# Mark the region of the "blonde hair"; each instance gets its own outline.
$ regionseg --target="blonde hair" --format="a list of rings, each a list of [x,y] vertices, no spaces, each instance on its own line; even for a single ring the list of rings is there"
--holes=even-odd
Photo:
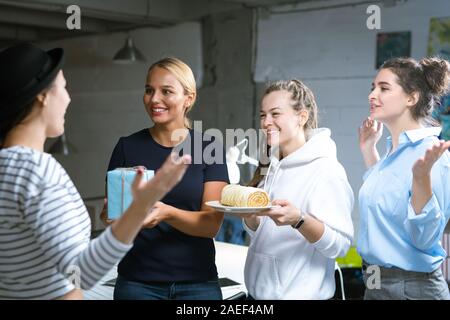
[[[296,111],[304,110],[308,111],[308,119],[304,126],[305,131],[318,128],[318,108],[315,99],[314,95],[310,89],[302,82],[296,79],[291,80],[285,80],[277,81],[268,85],[265,90],[262,99],[267,95],[273,92],[278,91],[286,91],[290,93],[292,102],[291,107]]]
[[[306,110],[308,111],[308,119],[304,126],[305,131],[307,132],[318,127],[318,107],[313,93],[304,83],[296,79],[290,80],[283,80],[268,84],[264,92],[262,99],[267,95],[273,92],[280,91],[286,91],[290,93],[292,102],[291,106],[295,111]],[[247,184],[250,186],[256,187],[263,179],[262,169],[268,167],[268,165],[264,165],[260,162],[251,181]],[[265,151],[267,158],[270,154],[270,146],[267,146]]]
[[[192,95],[193,97],[191,104],[187,108],[184,117],[184,126],[190,129],[192,128],[191,120],[187,117],[187,113],[191,110],[196,100],[196,83],[193,72],[189,66],[185,63],[179,59],[172,57],[166,57],[156,62],[151,65],[148,71],[149,73],[156,67],[158,67],[166,70],[173,74],[181,84],[184,90],[185,95]]]

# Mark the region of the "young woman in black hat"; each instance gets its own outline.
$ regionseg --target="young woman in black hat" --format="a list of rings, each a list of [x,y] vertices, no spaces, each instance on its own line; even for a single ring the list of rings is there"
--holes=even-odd
[[[63,50],[58,48],[46,52],[26,42],[9,48],[0,53],[0,266],[0,299],[29,299],[82,298],[82,289],[89,289],[108,272],[127,252],[132,246],[132,242],[142,226],[152,220],[151,214],[147,214],[150,208],[168,192],[182,177],[190,160],[190,156],[168,159],[152,180],[146,183],[141,180],[143,171],[139,171],[133,185],[134,201],[124,215],[96,239],[90,242],[90,222],[88,214],[80,196],[68,175],[58,162],[49,154],[43,152],[45,140],[49,137],[56,137],[64,133],[64,116],[70,100],[62,70]]]

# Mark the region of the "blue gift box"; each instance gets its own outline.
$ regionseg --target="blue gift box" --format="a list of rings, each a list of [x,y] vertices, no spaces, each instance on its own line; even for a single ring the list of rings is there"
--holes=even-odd
[[[131,187],[135,177],[137,168],[118,168],[107,173],[107,187],[108,209],[108,219],[116,219],[122,215],[129,207],[133,199]],[[154,176],[154,170],[144,170],[143,180],[148,181]]]

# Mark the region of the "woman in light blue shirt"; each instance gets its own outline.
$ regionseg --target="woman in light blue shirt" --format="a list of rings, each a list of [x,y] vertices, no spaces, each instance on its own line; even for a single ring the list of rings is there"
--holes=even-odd
[[[374,81],[372,90],[369,96],[370,115],[359,129],[359,144],[368,170],[364,176],[364,181],[359,194],[360,224],[358,239],[358,251],[364,260],[363,268],[366,287],[365,299],[450,299],[449,289],[440,268],[447,254],[443,249],[440,240],[450,215],[450,154],[446,150],[450,145],[450,141],[446,142],[438,140],[441,128],[426,125],[427,119],[439,97],[448,92],[450,80],[450,67],[447,61],[437,58],[425,58],[419,61],[409,58],[394,58],[384,63]],[[381,159],[375,146],[382,135],[383,123],[389,131],[386,154]]]

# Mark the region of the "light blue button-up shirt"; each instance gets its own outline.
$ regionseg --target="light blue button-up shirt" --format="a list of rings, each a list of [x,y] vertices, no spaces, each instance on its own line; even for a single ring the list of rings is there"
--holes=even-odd
[[[406,270],[424,272],[430,272],[438,268],[445,258],[446,254],[441,245],[442,234],[450,215],[450,154],[447,150],[434,165],[431,174],[433,196],[427,203],[420,214],[416,214],[411,204],[412,186],[412,167],[419,158],[425,155],[426,149],[439,141],[437,137],[442,129],[436,127],[418,129],[403,132],[400,136],[398,149],[389,154],[392,147],[391,136],[387,141],[387,153],[381,160],[368,170],[364,176],[364,182],[359,193],[359,200],[360,222],[357,249],[362,258],[369,264],[375,264],[386,267],[396,267]]]

